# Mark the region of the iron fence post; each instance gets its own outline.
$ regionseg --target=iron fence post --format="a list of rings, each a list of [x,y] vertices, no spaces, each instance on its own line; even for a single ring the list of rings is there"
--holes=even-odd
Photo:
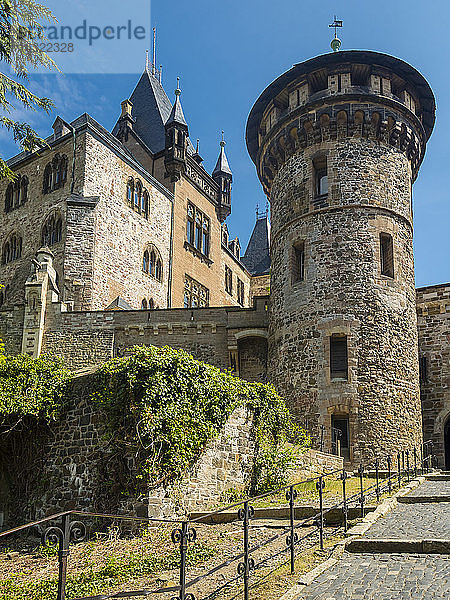
[[[249,519],[253,516],[254,512],[253,507],[249,506],[248,501],[245,501],[243,509],[239,509],[238,515],[239,519],[243,521],[244,539],[244,562],[239,563],[238,568],[238,574],[243,575],[244,587],[244,600],[248,600],[249,594],[249,578],[250,572],[254,567],[254,563],[253,559],[249,557]]]
[[[294,524],[294,509],[295,511],[294,503],[297,496],[297,493],[293,486],[290,486],[289,490],[287,494],[287,498],[289,502],[290,514],[290,534],[287,538],[286,542],[290,550],[290,566],[292,575],[295,571],[295,545],[298,540],[298,536],[295,531]]]
[[[392,491],[391,470],[391,458],[390,454],[387,458],[388,474],[388,487],[389,495]]]
[[[417,450],[415,446],[414,447],[413,451],[414,461],[414,476],[416,479],[417,475]]]
[[[320,549],[323,550],[323,536],[324,522],[323,499],[323,490],[325,486],[325,483],[321,475],[316,483],[316,487],[319,493],[319,512],[320,510],[318,526],[319,524],[319,529]]]
[[[186,567],[188,546],[188,542],[193,542],[196,538],[196,532],[194,528],[189,529],[189,523],[185,520],[181,525],[181,529],[177,529],[172,532],[172,541],[179,544],[180,556],[179,582],[180,592],[177,600],[194,600],[193,594],[186,594]]]
[[[397,459],[398,477],[398,483],[399,489],[401,486],[401,468],[400,457],[400,453],[397,453]]]
[[[362,463],[361,463],[358,469],[359,476],[360,480],[360,498],[361,514],[361,518],[364,518],[364,499],[365,501],[364,494],[363,483],[364,467]]]
[[[324,448],[324,438],[325,426],[323,425],[321,425],[321,429],[320,446],[320,451],[323,452]]]
[[[407,478],[407,482],[411,481],[410,480],[409,463],[409,450],[406,450],[406,466]]]
[[[62,519],[62,525],[61,530],[62,534],[59,538],[58,553],[59,570],[58,577],[58,583],[57,600],[65,600],[66,595],[65,590],[66,590],[67,568],[67,561],[69,553],[70,535],[70,515],[65,515]]]
[[[379,502],[380,498],[379,476],[379,464],[378,457],[375,462],[376,480],[376,494],[377,502]]]
[[[346,484],[347,474],[344,467],[341,475],[342,483],[343,505],[344,528],[345,533],[346,532],[348,528],[348,511],[346,493]]]
[[[405,469],[405,452],[406,451],[402,450],[401,454],[402,464],[401,462],[402,467],[402,471],[404,475]]]

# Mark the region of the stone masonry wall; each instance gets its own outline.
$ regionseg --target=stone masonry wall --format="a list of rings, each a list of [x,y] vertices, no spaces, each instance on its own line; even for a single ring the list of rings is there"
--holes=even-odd
[[[61,422],[53,426],[43,449],[45,460],[39,491],[34,489],[33,514],[27,515],[30,519],[60,511],[73,509],[86,510],[115,510],[130,511],[141,516],[169,516],[175,512],[204,508],[218,500],[222,492],[230,488],[243,489],[249,479],[254,459],[255,442],[252,430],[252,418],[245,408],[238,409],[233,413],[218,436],[210,441],[198,461],[181,481],[167,488],[161,487],[149,490],[148,497],[124,497],[116,481],[106,481],[102,465],[107,462],[110,452],[102,423],[90,399],[92,381],[89,373],[74,380],[67,412]],[[132,456],[122,460],[127,477],[132,479],[138,471]]]
[[[450,284],[417,288],[417,305],[419,340],[419,359],[422,366],[420,384],[423,419],[423,433],[425,442],[429,441],[433,443],[432,452],[437,455],[440,467],[450,470],[450,463],[446,464],[445,458],[444,439],[445,428],[450,418]],[[448,443],[448,452],[450,457],[450,431]]]
[[[421,418],[419,396],[411,215],[411,170],[406,156],[396,149],[357,137],[344,138],[313,145],[291,156],[277,171],[271,190],[272,234],[271,305],[269,332],[269,378],[288,401],[294,413],[317,441],[319,437],[319,425],[326,425],[326,449],[331,451],[331,416],[349,417],[351,461],[372,460],[375,455],[418,444],[421,439]],[[332,334],[347,335],[349,380],[331,380],[329,364],[329,339]],[[313,157],[321,153],[327,155],[329,194],[316,206],[312,197]],[[394,279],[380,275],[380,232],[389,233],[394,238]],[[305,276],[303,281],[292,283],[292,247],[302,241],[305,249]]]
[[[256,447],[251,414],[246,408],[238,408],[231,415],[219,435],[210,441],[196,464],[180,483],[172,486],[168,489],[160,488],[150,491],[149,502],[149,514],[156,516],[168,515],[168,511],[187,512],[206,509],[220,500],[222,494],[228,490],[243,490],[250,482]]]
[[[121,356],[134,345],[170,346],[174,348],[182,348],[192,353],[198,359],[222,368],[229,368],[230,362],[229,349],[237,349],[238,343],[237,336],[254,337],[255,333],[265,336],[267,328],[267,298],[257,298],[253,308],[241,309],[234,307],[195,309],[148,310],[132,311],[102,311],[62,312],[59,304],[48,305],[43,343],[43,352],[61,356],[71,368],[79,369],[102,363],[113,356]],[[265,374],[265,358],[259,345],[254,347],[255,358],[260,364],[259,371]]]
[[[168,194],[162,193],[149,178],[144,177],[113,152],[103,143],[91,135],[87,135],[86,144],[86,168],[84,186],[85,197],[98,196],[100,199],[95,209],[95,227],[94,250],[92,257],[93,273],[92,301],[86,308],[97,310],[105,309],[117,296],[121,296],[135,309],[140,309],[142,300],[146,298],[147,306],[152,298],[154,305],[163,308],[167,307],[170,253],[170,241],[172,202]],[[132,208],[126,198],[128,177],[133,177],[135,181],[139,179],[149,195],[149,215],[148,220]],[[156,247],[161,257],[163,270],[161,283],[154,277],[143,272],[142,265],[144,250],[151,245]],[[76,262],[77,253],[84,247],[78,241],[71,249],[70,260]]]
[[[16,304],[24,304],[24,284],[31,271],[31,260],[42,245],[42,231],[46,220],[53,215],[58,215],[66,222],[66,207],[65,200],[70,193],[71,183],[70,168],[67,177],[67,181],[60,188],[49,193],[43,195],[43,177],[45,166],[52,161],[56,153],[67,156],[69,165],[72,165],[73,151],[73,142],[71,136],[53,148],[45,149],[38,156],[34,155],[16,167],[15,172],[19,175],[28,177],[29,182],[27,199],[26,203],[6,213],[4,209],[5,203],[5,193],[8,182],[4,179],[0,183],[0,210],[2,215],[0,222],[1,256],[4,245],[12,234],[19,235],[22,239],[22,253],[21,257],[5,265],[0,265],[0,283],[9,286],[6,301],[4,305],[8,308]],[[54,266],[61,282],[63,277],[65,226],[64,224],[62,241],[53,245],[51,249],[54,255]],[[78,160],[76,165],[74,186],[75,190],[82,188],[83,168]],[[84,141],[81,137],[77,137],[76,144],[76,154],[79,158],[84,152]]]
[[[22,349],[23,328],[24,318],[24,305],[8,309],[0,310],[0,338],[5,346],[5,351],[10,354],[19,354]]]

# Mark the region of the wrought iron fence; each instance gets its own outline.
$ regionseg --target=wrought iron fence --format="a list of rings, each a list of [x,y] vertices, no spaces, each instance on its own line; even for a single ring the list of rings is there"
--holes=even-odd
[[[408,449],[391,456],[383,456],[366,465],[360,464],[355,473],[359,479],[359,488],[356,493],[348,494],[347,483],[349,475],[346,469],[333,470],[257,496],[232,503],[217,510],[193,518],[179,519],[163,519],[73,511],[61,512],[0,533],[0,539],[29,529],[40,528],[42,541],[57,544],[59,572],[56,600],[66,600],[67,563],[71,544],[84,541],[87,535],[86,519],[109,519],[116,522],[121,520],[139,523],[157,523],[175,526],[170,537],[180,552],[178,585],[126,591],[74,598],[69,600],[106,600],[118,598],[157,597],[166,594],[174,594],[170,600],[197,600],[192,589],[233,563],[237,565],[233,576],[202,596],[201,600],[213,600],[224,590],[236,584],[244,600],[248,600],[251,577],[256,571],[282,555],[287,555],[284,562],[290,564],[290,572],[295,574],[295,563],[300,549],[316,544],[323,550],[325,540],[340,530],[346,532],[349,526],[349,511],[353,505],[360,517],[364,517],[370,501],[378,502],[383,494],[390,494],[412,478],[433,470],[434,458],[429,447]],[[242,528],[243,540],[241,551],[233,555],[192,579],[188,579],[187,560],[190,546],[197,539],[196,524],[207,521],[213,522],[218,515],[236,510],[236,519]],[[254,504],[275,495],[285,495],[288,513],[288,525],[279,532],[260,543],[252,543],[250,522],[255,515]],[[316,488],[318,499],[317,512],[304,518],[296,518],[296,503],[299,487],[308,483]],[[340,482],[340,499],[331,506],[324,503],[324,491],[330,478]],[[285,536],[285,542],[280,548],[256,562],[255,558],[257,551],[270,546]],[[326,527],[326,516],[337,509],[341,512],[343,522],[336,527]],[[303,536],[299,532],[308,524],[312,526]]]

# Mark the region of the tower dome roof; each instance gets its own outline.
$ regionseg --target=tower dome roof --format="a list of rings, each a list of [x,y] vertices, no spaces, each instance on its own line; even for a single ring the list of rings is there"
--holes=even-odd
[[[416,92],[418,96],[422,113],[422,122],[426,138],[430,137],[435,121],[435,99],[430,86],[425,78],[413,67],[404,61],[384,53],[362,50],[350,50],[324,54],[297,64],[273,81],[260,95],[250,112],[247,123],[246,134],[246,140],[249,153],[253,161],[256,161],[258,150],[258,136],[259,128],[263,114],[270,101],[286,88],[292,82],[308,74],[320,69],[333,68],[350,63],[368,65],[393,72],[412,86]]]

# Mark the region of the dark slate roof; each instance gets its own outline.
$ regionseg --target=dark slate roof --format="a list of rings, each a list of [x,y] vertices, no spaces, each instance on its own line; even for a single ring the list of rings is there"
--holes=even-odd
[[[435,120],[435,111],[436,107],[433,93],[426,79],[413,67],[401,59],[379,52],[355,50],[349,50],[323,54],[297,64],[273,81],[261,94],[252,108],[247,121],[246,138],[248,150],[253,162],[257,161],[258,143],[258,131],[263,113],[269,102],[293,81],[306,74],[319,69],[347,63],[355,63],[381,66],[391,70],[413,85],[419,95],[420,103],[423,112],[422,119],[427,139],[431,134]]]
[[[153,154],[165,149],[165,132],[164,125],[168,119],[172,109],[172,105],[163,87],[158,79],[145,70],[134,90],[130,98],[132,105],[132,115],[135,119],[134,128],[137,134],[149,148]],[[118,129],[118,122],[113,129],[113,134],[116,134]]]
[[[187,125],[182,108],[180,98],[180,93],[178,89],[176,92],[176,98],[170,114],[166,124],[175,123],[185,125],[187,128]]]
[[[168,120],[172,111],[172,105],[162,85],[157,78],[145,70],[135,88],[129,99],[132,104],[132,116],[135,120],[133,128],[137,135],[145,144],[153,154],[160,152],[165,148],[165,124]],[[188,153],[193,154],[194,150],[189,139],[188,142]],[[119,126],[117,122],[113,129],[112,134],[117,135]]]
[[[271,263],[270,258],[270,223],[267,215],[262,218],[258,218],[255,225],[252,233],[245,253],[241,260],[248,270],[251,275],[263,275],[269,273]]]
[[[212,174],[213,175],[221,173],[232,175],[232,174],[224,148],[225,143],[221,143],[221,148],[219,156],[215,167]]]
[[[133,310],[133,309],[122,297],[118,296],[105,310],[107,311],[118,310]]]

